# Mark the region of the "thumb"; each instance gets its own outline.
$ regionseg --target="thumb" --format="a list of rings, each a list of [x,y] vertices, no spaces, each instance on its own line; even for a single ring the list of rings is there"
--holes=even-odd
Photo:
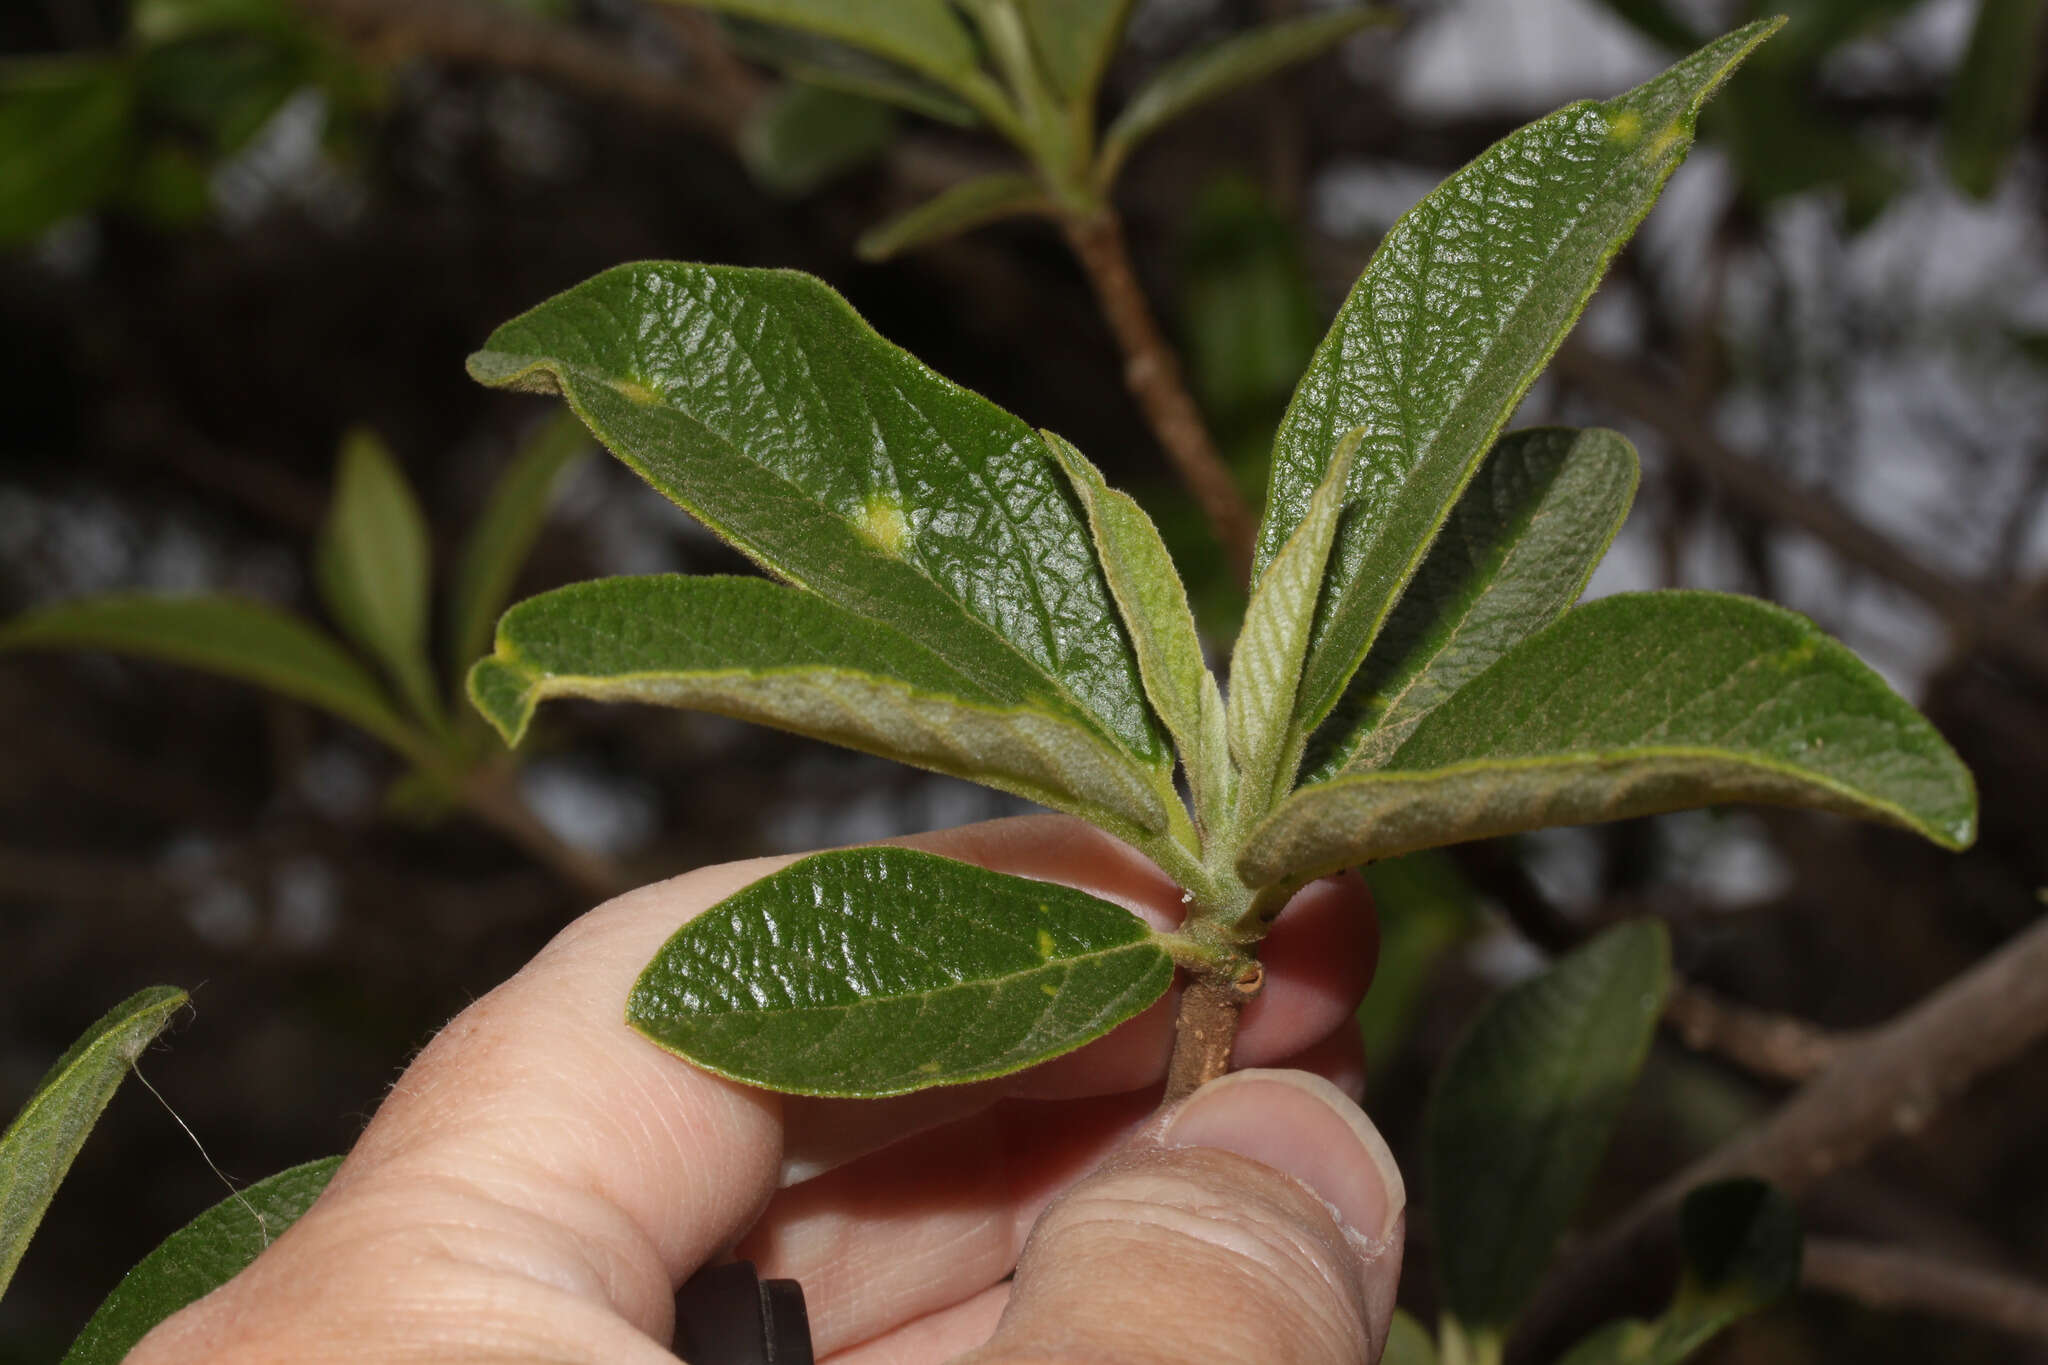
[[[1389,1149],[1364,1113],[1330,1081],[1301,1071],[1250,1070],[1223,1077],[1152,1121],[1122,1152],[1062,1196],[1040,1218],[1020,1260],[1008,1307],[990,1344],[965,1359],[979,1365],[1053,1361],[1184,1362],[1189,1360],[1348,1365],[1377,1360],[1386,1340],[1403,1252],[1405,1189]]]

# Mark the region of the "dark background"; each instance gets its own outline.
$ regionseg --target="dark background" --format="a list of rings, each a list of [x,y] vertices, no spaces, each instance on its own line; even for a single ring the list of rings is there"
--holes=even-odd
[[[2048,251],[2038,113],[1975,199],[1954,185],[1944,143],[1975,2],[1809,4],[1779,58],[1745,74],[1520,419],[1619,425],[1646,460],[1635,514],[1593,591],[1674,584],[1741,589],[1813,614],[1923,706],[1979,777],[1984,835],[1957,857],[1892,833],[1784,811],[1698,814],[1543,835],[1468,858],[1447,891],[1386,896],[1387,924],[1428,925],[1443,947],[1393,959],[1369,1105],[1409,1165],[1426,1081],[1471,1007],[1541,957],[1495,910],[1537,898],[1570,936],[1634,912],[1667,916],[1685,975],[1735,1001],[1846,1031],[1884,1021],[2038,918],[2048,871],[2048,679],[2015,638],[2048,638]],[[1001,225],[879,267],[853,257],[854,237],[944,178],[1003,156],[980,137],[908,119],[885,151],[804,195],[770,193],[733,152],[734,122],[650,104],[633,83],[580,80],[398,28],[308,25],[269,72],[232,129],[208,111],[241,88],[204,63],[143,126],[194,172],[169,191],[130,171],[94,204],[0,253],[0,612],[116,588],[238,591],[319,616],[307,564],[343,431],[369,425],[395,450],[426,506],[444,572],[492,481],[548,405],[472,386],[461,361],[499,321],[611,264],[650,256],[803,268],[828,279],[880,330],[950,377],[1071,438],[1158,514],[1196,579],[1208,622],[1228,631],[1234,590],[1119,380],[1120,360],[1077,268],[1049,227]],[[194,672],[96,655],[0,656],[0,1107],[12,1112],[48,1063],[112,1001],[157,980],[191,987],[195,1009],[141,1068],[236,1180],[345,1148],[409,1055],[450,1015],[517,967],[591,897],[464,813],[421,814],[388,794],[403,766],[368,738],[302,706]],[[1205,110],[1140,155],[1119,193],[1142,277],[1252,491],[1277,405],[1378,232],[1426,187],[1529,116],[1648,76],[1670,53],[1598,3],[1419,5],[1412,23]],[[1009,798],[714,718],[564,704],[545,717],[516,782],[554,834],[645,881],[705,862],[946,825],[1017,809]],[[2039,1050],[1980,1084],[1930,1126],[1821,1184],[1803,1202],[1813,1226],[2048,1279],[2048,1053]],[[223,1191],[192,1143],[145,1089],[126,1086],[93,1136],[0,1309],[0,1359],[52,1360],[125,1266]],[[1588,1209],[1589,1226],[1786,1095],[1789,1087],[1663,1037]],[[521,580],[523,593],[606,573],[732,569],[736,560],[618,467],[590,460],[571,479]],[[1993,1331],[1805,1295],[1732,1332],[1715,1360],[2048,1360]],[[690,81],[697,30],[617,0],[505,17],[504,23],[568,23],[653,77]],[[122,0],[21,0],[0,10],[0,48],[18,55],[132,48]],[[1286,6],[1147,4],[1109,84],[1113,101],[1166,56]],[[1431,1319],[1427,1224],[1419,1218],[1403,1302]],[[1747,17],[1739,4],[1673,6],[1705,32]]]

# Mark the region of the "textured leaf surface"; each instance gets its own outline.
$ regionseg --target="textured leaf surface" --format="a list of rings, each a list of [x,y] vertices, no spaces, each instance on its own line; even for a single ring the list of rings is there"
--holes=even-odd
[[[1214,676],[1208,669],[1185,588],[1158,530],[1133,498],[1109,487],[1101,474],[1074,446],[1049,431],[1043,437],[1068,477],[1087,512],[1098,555],[1136,654],[1142,681],[1156,713],[1172,737],[1184,764],[1197,807],[1212,824],[1225,815],[1229,776],[1224,704]]]
[[[1010,216],[1050,212],[1051,204],[1040,181],[1032,174],[1004,172],[979,176],[965,181],[863,234],[857,243],[857,252],[864,260],[879,261]]]
[[[62,1365],[116,1365],[156,1324],[230,1280],[311,1206],[342,1162],[338,1156],[293,1167],[254,1184],[203,1213],[177,1231],[128,1272],[94,1314],[63,1359]]]
[[[1995,190],[2020,139],[2038,95],[2043,27],[2048,23],[2048,0],[1980,0],[1977,18],[1963,61],[1952,82],[1944,122],[1944,149],[1951,174],[1957,185],[1977,198],[1988,198]]]
[[[133,1063],[189,999],[183,990],[159,985],[138,992],[109,1011],[81,1036],[46,1074],[0,1139],[0,1290],[2,1294],[72,1162]]]
[[[1438,1269],[1445,1307],[1475,1339],[1505,1330],[1533,1289],[1596,1170],[1645,1055],[1668,988],[1669,954],[1665,929],[1656,921],[1640,920],[1620,925],[1559,960],[1541,975],[1505,991],[1484,1009],[1444,1063],[1426,1118],[1425,1147],[1438,1241]]]
[[[1105,185],[1135,146],[1189,111],[1232,90],[1319,55],[1365,26],[1397,22],[1397,12],[1371,5],[1323,12],[1272,23],[1196,52],[1165,67],[1133,97],[1103,136],[1100,174]]]
[[[332,712],[411,755],[418,749],[418,735],[390,704],[374,678],[356,660],[325,635],[293,617],[264,605],[223,597],[164,598],[140,595],[111,595],[58,604],[24,614],[0,626],[0,649],[97,649],[181,663],[261,685]]]
[[[470,362],[472,375],[493,385],[561,392],[604,443],[651,483],[773,573],[922,642],[1005,704],[1039,706],[1090,719],[1154,772],[1170,771],[1171,757],[1154,724],[1084,523],[1039,436],[1015,417],[937,375],[875,334],[837,294],[812,277],[786,272],[650,262],[610,270],[503,326]]]
[[[431,570],[428,528],[413,491],[388,449],[373,434],[358,429],[344,441],[333,500],[316,553],[317,582],[326,605],[345,632],[381,663],[417,714],[428,719],[441,714],[427,654]]]
[[[1614,432],[1547,428],[1512,433],[1500,441],[1467,487],[1337,708],[1316,738],[1310,780],[1323,780],[1343,768],[1369,769],[1383,763],[1431,711],[1522,639],[1557,617],[1576,601],[1628,512],[1638,479],[1637,458],[1627,440]]]
[[[519,572],[544,524],[555,492],[567,471],[593,449],[581,423],[565,412],[543,424],[527,442],[495,485],[466,542],[452,582],[448,609],[452,642],[449,677],[460,680],[477,658],[490,648],[494,623],[509,598]]]
[[[1297,709],[1297,728],[1311,730],[1336,703],[1465,482],[1581,310],[1612,256],[1639,222],[1691,144],[1696,113],[1709,94],[1780,21],[1764,21],[1725,36],[1636,90],[1606,103],[1576,103],[1507,137],[1425,197],[1390,230],[1340,311],[1294,395],[1276,442],[1269,498],[1256,558],[1262,570],[1302,519],[1341,436],[1362,424],[1368,433],[1350,475],[1348,501]]]
[[[1226,720],[1229,748],[1240,770],[1240,807],[1254,817],[1270,809],[1282,785],[1292,782],[1295,754],[1288,752],[1289,724],[1328,556],[1342,510],[1345,479],[1364,432],[1361,428],[1345,437],[1303,520],[1255,585],[1232,656]]]
[[[1665,1314],[1653,1322],[1630,1320],[1610,1324],[1590,1336],[1565,1357],[1564,1365],[1678,1365],[1733,1322],[1770,1304],[1798,1283],[1804,1241],[1799,1216],[1789,1200],[1767,1184],[1751,1179],[1734,1179],[1700,1187],[1688,1194],[1680,1212],[1684,1267],[1679,1291]]]
[[[1801,616],[1753,599],[1688,591],[1619,595],[1578,607],[1517,646],[1426,718],[1381,769],[1301,788],[1253,836],[1239,868],[1257,884],[1431,846],[1554,825],[1616,819],[1735,800],[1806,806],[1898,825],[1953,849],[1973,840],[1977,805],[1971,775],[1934,728],[1853,654]]]
[[[1165,824],[1165,810],[1150,783],[1098,735],[1064,716],[1004,703],[917,641],[811,595],[759,579],[673,575],[599,580],[560,589],[519,603],[501,621],[495,653],[475,666],[470,691],[477,705],[511,744],[519,741],[537,704],[553,696],[646,702],[714,711],[994,785],[1120,828],[1158,829]]]
[[[785,1092],[837,1096],[880,1096],[1004,1075],[1076,1048],[1136,1014],[1163,994],[1172,980],[1172,958],[1150,928],[1127,910],[1078,891],[901,848],[862,848],[813,855],[745,888],[684,926],[648,965],[628,1001],[628,1020],[652,1040],[705,1068],[738,1080]]]

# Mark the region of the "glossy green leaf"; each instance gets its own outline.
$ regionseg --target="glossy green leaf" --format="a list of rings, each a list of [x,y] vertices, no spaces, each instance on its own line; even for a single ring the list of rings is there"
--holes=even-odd
[[[1753,599],[1705,592],[1674,591],[1611,596],[1575,609],[1510,651],[1428,716],[1380,770],[1346,775],[1298,790],[1251,838],[1239,870],[1256,885],[1427,847],[1548,826],[1624,818],[1733,800],[1807,806],[1897,825],[1953,849],[1974,838],[1976,803],[1971,775],[1933,727],[1847,649],[1799,615]]]
[[[186,992],[165,985],[144,989],[112,1008],[84,1033],[47,1072],[0,1139],[0,1289],[3,1293],[72,1162],[133,1063],[188,1001]]]
[[[501,327],[469,364],[473,376],[495,386],[562,393],[600,439],[655,487],[778,576],[921,642],[1004,704],[1042,709],[1098,728],[1168,791],[1172,755],[1154,724],[1087,529],[1055,463],[1033,429],[985,400],[948,382],[874,333],[836,293],[814,278],[797,273],[649,262],[610,270]]]
[[[1973,196],[1987,199],[1995,190],[2021,138],[2038,95],[2044,22],[2048,22],[2048,0],[1980,0],[1977,18],[1966,53],[1952,83],[1944,121],[1944,149],[1950,172],[1957,185]]]
[[[361,664],[327,636],[290,615],[261,604],[223,597],[166,598],[142,595],[110,595],[67,602],[26,613],[0,625],[0,651],[31,649],[90,649],[167,660],[251,682],[331,712],[416,759],[421,751],[421,736],[393,707],[376,681]]]
[[[881,156],[895,137],[898,119],[891,108],[864,96],[803,82],[790,82],[751,114],[737,141],[741,157],[756,182],[773,193],[793,197],[803,196]]]
[[[937,120],[968,128],[981,121],[974,109],[944,87],[903,66],[862,49],[802,31],[729,18],[722,25],[736,53],[775,68],[793,80],[894,105]]]
[[[124,1276],[95,1313],[62,1360],[61,1365],[118,1365],[147,1332],[171,1315],[232,1279],[312,1205],[343,1160],[336,1156],[293,1167],[265,1179],[212,1207],[170,1236]]]
[[[1039,62],[1058,95],[1068,106],[1091,107],[1105,71],[1119,46],[1135,0],[1021,0],[1019,7]]]
[[[1669,945],[1661,922],[1638,920],[1618,926],[1559,960],[1542,974],[1506,990],[1483,1010],[1443,1064],[1426,1116],[1425,1149],[1443,1304],[1471,1340],[1499,1339],[1533,1289],[1596,1170],[1648,1048],[1669,984]]]
[[[1165,823],[1160,799],[1150,784],[1093,732],[1058,714],[1004,703],[913,638],[802,591],[750,578],[673,575],[599,580],[560,589],[519,603],[500,622],[496,650],[471,672],[471,696],[508,742],[517,743],[540,701],[563,696],[647,702],[719,712],[999,787],[1134,835]]]
[[[1625,518],[1638,481],[1636,452],[1617,432],[1549,428],[1515,432],[1501,439],[1464,492],[1340,702],[1314,741],[1309,780],[1324,780],[1344,769],[1370,769],[1384,763],[1431,711],[1516,644],[1573,605]]]
[[[868,3],[863,0],[688,0],[693,5],[741,18],[799,30],[860,48],[956,89],[988,84],[979,66],[974,39],[947,0],[890,0],[886,3]]]
[[[966,180],[863,234],[856,244],[857,255],[866,260],[879,261],[1007,217],[1052,212],[1052,203],[1038,177],[1027,173],[998,172]]]
[[[122,58],[24,58],[0,63],[0,245],[28,243],[64,218],[94,209],[116,190],[126,172],[134,140],[133,114],[135,86],[132,64]]]
[[[1681,1243],[1685,1259],[1680,1287],[1668,1311],[1654,1322],[1631,1320],[1609,1324],[1579,1344],[1565,1357],[1564,1365],[1678,1365],[1733,1322],[1764,1307],[1790,1291],[1799,1278],[1803,1241],[1799,1216],[1789,1200],[1766,1183],[1750,1179],[1732,1179],[1692,1190],[1681,1208]]]
[[[1352,34],[1370,25],[1390,25],[1399,21],[1399,12],[1381,6],[1363,6],[1320,12],[1278,21],[1216,44],[1169,64],[1133,97],[1104,134],[1098,164],[1098,185],[1108,186],[1131,151],[1163,127],[1210,100],[1323,53]]]
[[[373,433],[357,429],[344,439],[333,498],[315,554],[316,580],[326,606],[345,633],[379,661],[419,718],[436,720],[441,714],[427,648],[430,602],[430,543],[426,520],[410,486],[388,449]]]
[[[1212,829],[1226,817],[1231,775],[1225,732],[1225,707],[1215,677],[1208,669],[1184,585],[1157,528],[1133,498],[1109,487],[1099,470],[1068,442],[1050,431],[1040,433],[1067,475],[1088,516],[1096,550],[1135,652],[1147,696],[1180,753],[1198,812]]]
[[[628,1022],[660,1045],[720,1075],[787,1093],[871,1097],[1001,1076],[1079,1047],[1136,1014],[1164,994],[1174,974],[1170,951],[1144,922],[1118,906],[1064,886],[1034,881],[903,848],[871,847],[817,854],[756,882],[696,917],[669,940],[639,979],[628,1002]]]
[[[450,586],[448,609],[450,635],[449,676],[460,681],[475,660],[490,648],[495,620],[508,601],[519,572],[544,525],[556,490],[569,470],[594,449],[588,435],[571,413],[560,413],[541,425],[524,444],[494,486],[464,545]]]
[[[1255,585],[1232,655],[1226,721],[1229,749],[1240,771],[1240,809],[1252,819],[1268,811],[1293,776],[1295,754],[1288,751],[1289,724],[1328,557],[1343,508],[1343,495],[1353,456],[1365,435],[1362,427],[1344,437],[1306,515]]]
[[[1576,103],[1507,137],[1425,197],[1390,230],[1343,306],[1296,391],[1276,442],[1268,503],[1256,556],[1262,571],[1303,517],[1341,436],[1363,424],[1369,432],[1352,469],[1348,499],[1297,707],[1295,726],[1306,735],[1335,705],[1467,480],[1580,311],[1610,260],[1649,208],[1689,148],[1699,107],[1743,58],[1780,24],[1768,19],[1720,39],[1636,90],[1606,103]]]

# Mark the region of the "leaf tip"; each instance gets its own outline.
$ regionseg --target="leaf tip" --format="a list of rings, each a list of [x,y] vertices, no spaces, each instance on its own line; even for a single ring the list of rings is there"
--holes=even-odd
[[[465,362],[466,372],[476,381],[488,387],[514,391],[560,396],[562,389],[559,375],[542,360],[493,350],[480,350],[469,355]]]
[[[523,739],[538,702],[532,676],[498,654],[479,660],[470,670],[467,680],[467,692],[473,705],[498,733],[508,747],[516,747]]]

